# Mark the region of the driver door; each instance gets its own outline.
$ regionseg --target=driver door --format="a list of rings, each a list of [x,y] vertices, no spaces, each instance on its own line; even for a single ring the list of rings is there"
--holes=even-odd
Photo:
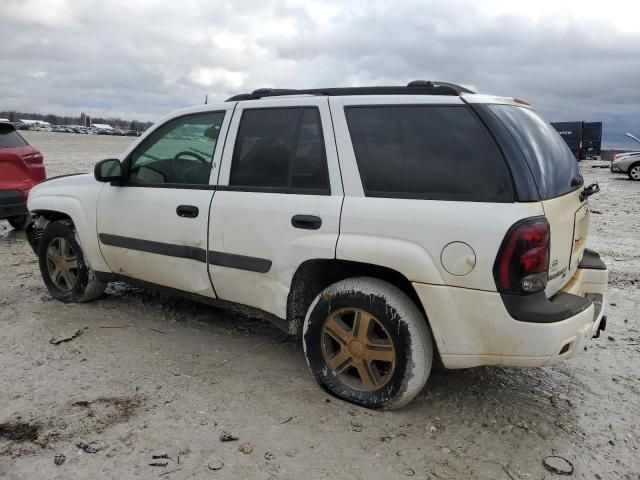
[[[217,180],[222,148],[233,105],[216,111],[198,112],[179,116],[162,123],[128,152],[123,161],[125,179],[122,185],[105,184],[99,197],[97,213],[97,227],[100,249],[107,264],[115,274],[183,291],[215,298],[207,267],[207,230],[209,209]]]

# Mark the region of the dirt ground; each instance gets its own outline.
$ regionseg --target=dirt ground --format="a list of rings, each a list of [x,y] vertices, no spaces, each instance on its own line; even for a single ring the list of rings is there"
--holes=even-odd
[[[393,412],[368,411],[330,397],[316,385],[306,367],[300,342],[286,337],[277,328],[253,318],[114,283],[105,297],[91,304],[65,304],[52,300],[42,282],[35,258],[22,234],[0,223],[0,478],[15,479],[159,478],[168,479],[285,479],[310,478],[389,479],[412,477],[422,480],[564,478],[545,470],[542,459],[553,454],[566,458],[576,467],[572,479],[640,479],[640,183],[595,167],[602,162],[586,161],[581,163],[588,182],[597,178],[603,190],[592,199],[591,247],[599,251],[610,269],[607,331],[579,356],[555,367],[536,369],[490,368],[434,372],[422,394],[406,408]],[[44,152],[49,175],[91,170],[95,161],[121,152],[132,138],[27,132],[28,140]],[[57,345],[49,342],[79,331],[81,335]],[[220,442],[225,431],[238,437],[238,441]],[[67,458],[60,466],[54,463],[57,454]]]

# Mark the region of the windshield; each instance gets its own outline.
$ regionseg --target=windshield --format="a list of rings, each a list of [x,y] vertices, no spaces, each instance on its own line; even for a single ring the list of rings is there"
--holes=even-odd
[[[490,110],[501,120],[521,149],[532,173],[541,199],[547,199],[560,196],[579,188],[583,183],[578,163],[566,143],[553,127],[534,111],[530,109],[511,105],[489,105]]]

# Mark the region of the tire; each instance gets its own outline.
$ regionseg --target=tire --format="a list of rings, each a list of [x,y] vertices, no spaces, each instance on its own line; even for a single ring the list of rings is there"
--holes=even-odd
[[[38,244],[38,253],[40,270],[45,284],[53,297],[64,302],[76,302],[80,303],[95,300],[103,294],[107,284],[100,281],[86,262],[81,248],[76,238],[72,222],[66,221],[49,223],[43,233]]]
[[[640,163],[636,163],[631,165],[627,173],[630,179],[636,181],[640,181]]]
[[[16,230],[25,230],[27,226],[31,223],[31,219],[30,215],[21,215],[7,218],[7,220],[12,227]]]
[[[428,379],[433,360],[433,343],[426,319],[414,302],[397,287],[376,278],[360,277],[342,280],[328,287],[315,298],[308,310],[304,323],[303,344],[308,365],[317,382],[334,396],[367,408],[392,410],[406,405],[422,390]],[[359,327],[369,324],[369,328],[366,332]]]

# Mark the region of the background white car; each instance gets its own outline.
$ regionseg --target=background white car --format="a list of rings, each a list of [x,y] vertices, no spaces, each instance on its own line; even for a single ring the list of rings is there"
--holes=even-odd
[[[624,153],[616,154],[612,160],[610,168],[612,173],[624,173],[628,175],[630,179],[640,181],[640,152],[626,152]],[[630,133],[626,133],[627,136],[640,143],[640,139]]]

